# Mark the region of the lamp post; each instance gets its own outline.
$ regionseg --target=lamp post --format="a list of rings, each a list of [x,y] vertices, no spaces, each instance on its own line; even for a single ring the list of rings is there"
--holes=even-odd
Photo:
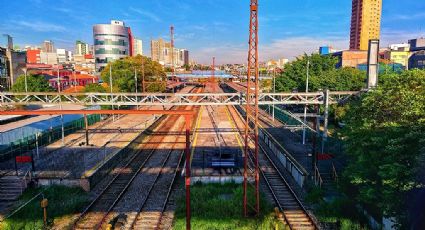
[[[302,140],[303,145],[305,145],[306,139],[306,125],[307,109],[307,105],[305,105],[304,108],[304,118],[303,123],[304,121],[303,128],[303,142]],[[307,61],[306,78],[306,88],[305,92],[308,93],[309,81],[309,66],[310,62],[307,56]]]
[[[138,102],[138,97],[137,95],[138,91],[137,86],[138,86],[137,75],[137,71],[136,66],[134,70],[135,84],[135,88],[136,98],[136,102]],[[138,109],[139,107],[137,104],[136,108]]]
[[[24,71],[25,73],[25,80],[24,78],[25,82],[25,92],[27,93],[28,92],[27,79],[27,73],[28,69],[26,67]]]
[[[275,91],[276,81],[275,83],[276,75],[276,68],[274,68],[273,71],[273,93],[277,93]],[[275,119],[275,106],[273,103],[272,108],[272,118],[274,122]]]
[[[60,105],[59,103],[60,110],[62,110],[61,95],[61,87],[60,76],[59,63],[57,66],[57,70],[58,90]],[[60,115],[61,119],[61,132],[62,142],[62,146],[65,146],[64,135],[64,123],[63,114]]]
[[[112,63],[110,63],[109,73],[110,87],[111,99],[112,101],[112,97],[113,95],[112,96],[113,91],[112,80]],[[114,114],[112,114],[113,122],[115,121],[115,117]],[[112,110],[114,110],[114,106],[112,104]]]

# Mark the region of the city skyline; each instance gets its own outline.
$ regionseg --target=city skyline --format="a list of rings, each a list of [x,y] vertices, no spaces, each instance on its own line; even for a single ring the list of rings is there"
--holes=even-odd
[[[53,1],[32,0],[13,2],[3,6],[5,14],[0,25],[0,33],[14,36],[14,43],[20,45],[39,45],[45,40],[52,40],[57,48],[64,48],[73,51],[76,39],[92,44],[92,26],[112,19],[121,20],[131,27],[135,36],[141,38],[147,45],[152,39],[161,38],[169,40],[169,27],[172,23],[176,29],[176,46],[190,50],[194,59],[200,63],[208,64],[213,56],[217,56],[217,64],[228,63],[245,63],[248,37],[247,11],[241,9],[248,8],[249,2],[207,1],[189,0],[181,2],[168,1],[142,2],[136,3],[128,1],[116,2],[81,2]],[[351,12],[351,1],[337,2],[327,0],[319,2],[313,1],[296,2],[292,1],[279,2],[263,1],[260,5],[260,57],[263,61],[272,58],[286,57],[291,59],[305,52],[309,53],[316,50],[323,45],[330,45],[338,49],[348,49]],[[407,42],[407,40],[425,35],[425,25],[421,25],[421,19],[425,19],[425,5],[415,2],[408,2],[401,4],[394,0],[386,0],[383,4],[381,35],[381,46],[386,46],[391,43]],[[143,46],[144,54],[149,54],[150,46]],[[6,42],[3,37],[2,46]]]

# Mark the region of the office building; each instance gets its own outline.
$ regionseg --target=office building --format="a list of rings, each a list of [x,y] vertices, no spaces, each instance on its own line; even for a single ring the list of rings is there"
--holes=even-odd
[[[357,68],[361,65],[367,63],[368,57],[368,53],[367,51],[357,50],[344,50],[346,51],[341,51],[333,53],[331,55],[338,58],[338,62],[336,66],[338,68],[348,67]]]
[[[58,62],[59,63],[68,63],[72,61],[73,60],[73,56],[72,52],[68,51],[64,49],[57,49],[56,54],[57,54]]]
[[[6,53],[6,49],[1,47],[0,48],[0,91],[7,91],[9,90],[11,86],[10,84],[10,80],[8,68],[9,64],[8,63],[8,59]]]
[[[132,56],[143,55],[143,44],[142,40],[137,38],[133,38],[133,51]]]
[[[49,53],[53,53],[55,52],[54,48],[54,44],[53,41],[49,40],[45,40],[42,44],[41,48],[43,52]]]
[[[110,24],[98,24],[93,26],[94,46],[94,54],[96,66],[96,70],[100,71],[110,62],[132,55],[133,51],[133,41],[132,34],[130,28],[125,26],[124,22],[120,21],[112,20]]]
[[[78,40],[76,41],[75,54],[76,55],[83,55],[90,54],[90,48],[89,44],[86,43],[82,41]]]
[[[176,67],[180,67],[186,64],[189,64],[189,51],[184,49],[179,49],[174,47],[173,51],[173,55],[171,52],[171,42],[167,42],[161,38],[157,40],[151,40],[151,57],[153,61],[158,61],[161,65],[170,67],[174,62],[173,66]]]
[[[57,65],[58,63],[58,56],[56,52],[46,52],[42,51],[41,53],[40,51],[40,63],[50,65]]]
[[[350,50],[368,50],[369,39],[380,39],[381,14],[382,12],[382,0],[352,0],[352,14],[351,18],[350,41]]]
[[[409,61],[409,69],[425,69],[425,48],[424,50],[416,51],[410,56]]]
[[[419,38],[415,39],[412,39],[408,41],[408,42],[410,46],[410,50],[412,51],[416,51],[425,50],[425,38]]]
[[[27,63],[32,64],[37,64],[41,63],[41,50],[39,49],[33,49],[29,47],[28,49],[27,47]]]

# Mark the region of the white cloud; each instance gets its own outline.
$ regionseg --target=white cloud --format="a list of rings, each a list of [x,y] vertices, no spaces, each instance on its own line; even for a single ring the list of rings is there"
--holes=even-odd
[[[13,22],[11,22],[17,26],[25,27],[34,31],[41,32],[62,32],[66,31],[65,27],[63,27],[63,26],[45,22],[39,21],[30,21],[20,20],[22,21],[17,21]]]
[[[134,12],[146,17],[156,22],[161,22],[162,20],[157,15],[150,12],[135,8],[131,7],[129,9]]]
[[[266,44],[261,44],[261,39],[260,42],[259,51],[260,61],[263,61],[271,59],[282,58],[294,59],[296,57],[305,53],[311,53],[319,49],[320,46],[329,45],[337,49],[347,49],[349,45],[348,38],[342,37],[332,37],[327,39],[311,37],[291,37],[293,38],[279,39],[274,40],[270,43]],[[191,55],[199,62],[205,64],[209,64],[211,61],[211,57],[216,56],[217,58],[217,62],[221,64],[226,63],[247,63],[248,49],[247,45],[236,45],[226,44],[226,45],[206,47],[197,50],[193,50]]]

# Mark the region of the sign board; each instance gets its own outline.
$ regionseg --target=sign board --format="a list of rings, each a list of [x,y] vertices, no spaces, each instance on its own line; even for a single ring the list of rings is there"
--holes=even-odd
[[[32,162],[32,157],[30,156],[16,156],[16,162],[19,163],[28,163]]]

